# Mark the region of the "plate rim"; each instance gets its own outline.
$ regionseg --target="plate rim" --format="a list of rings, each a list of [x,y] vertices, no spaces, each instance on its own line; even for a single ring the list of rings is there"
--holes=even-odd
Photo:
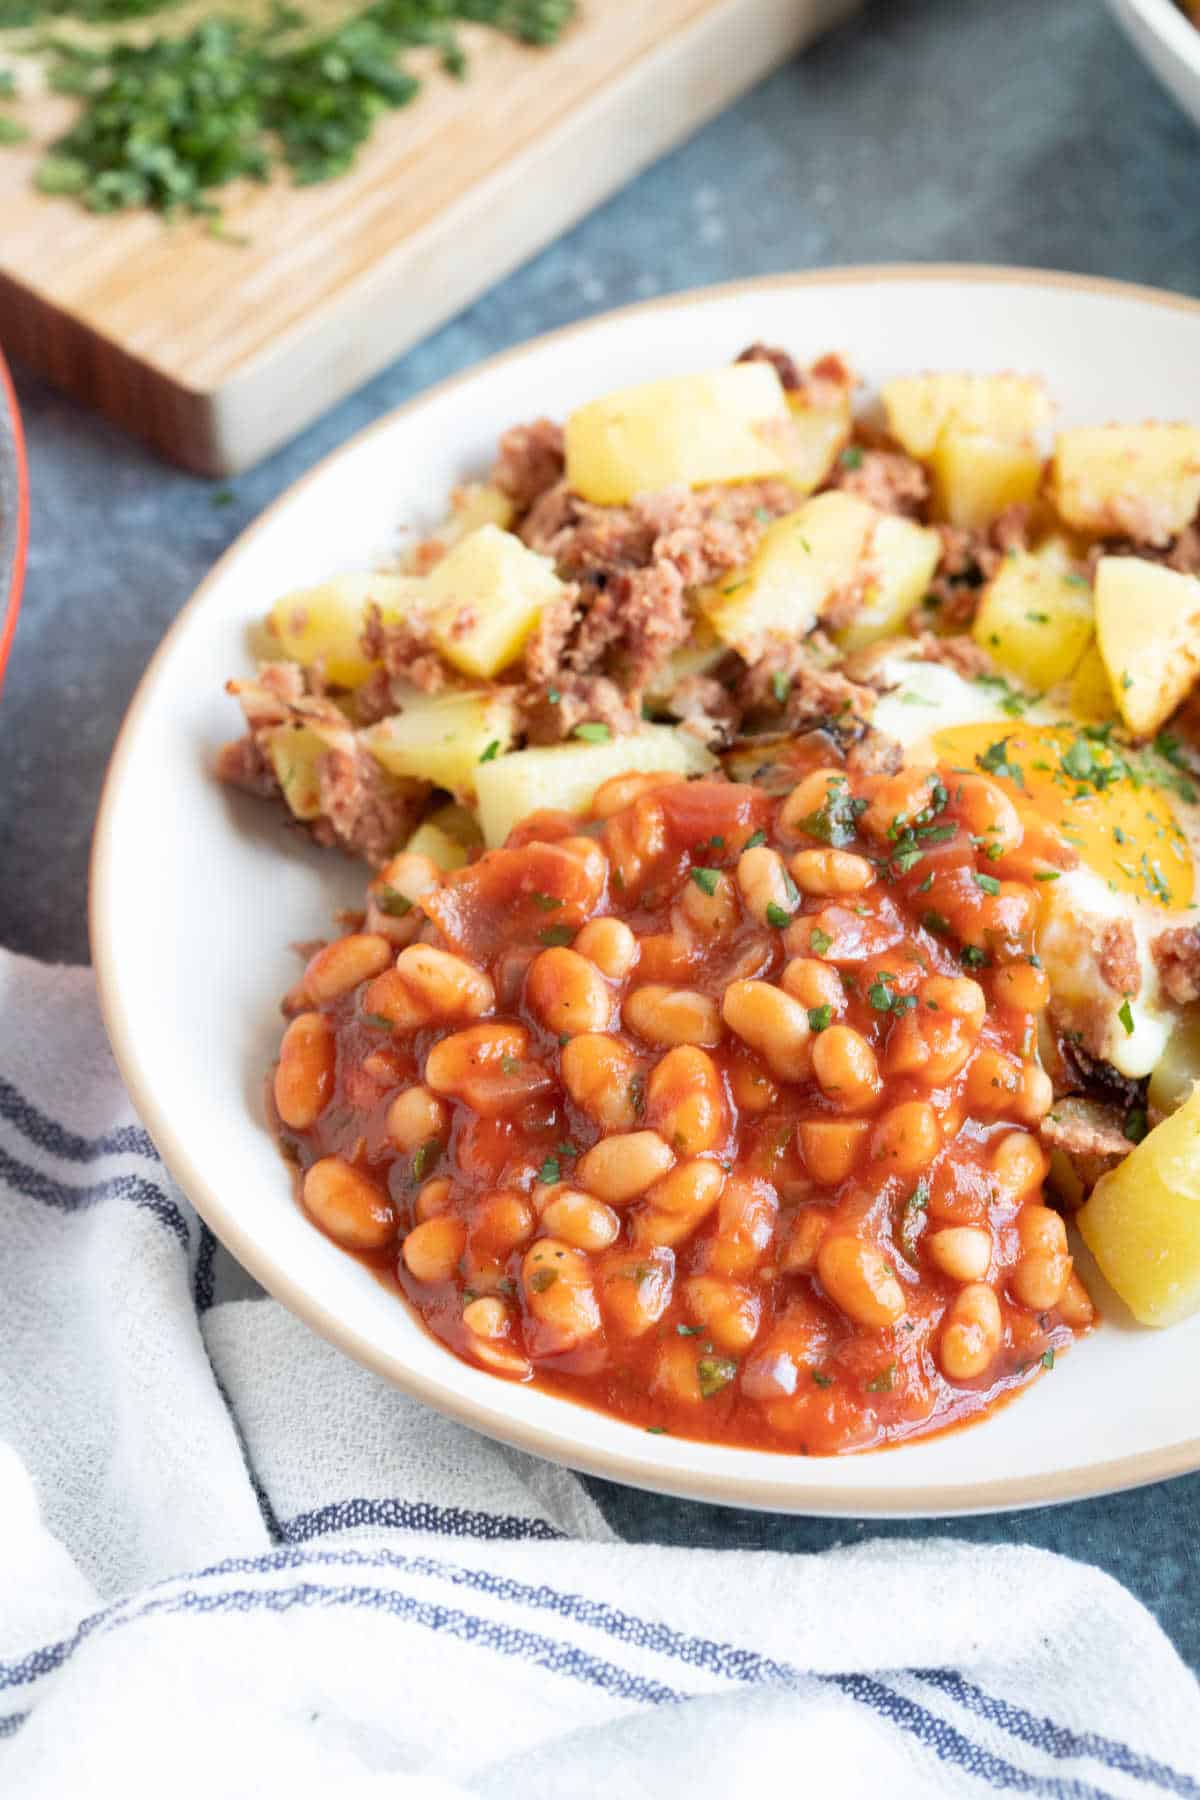
[[[1200,1469],[1200,1436],[1098,1463],[1044,1473],[930,1488],[899,1485],[875,1490],[847,1484],[807,1486],[797,1492],[764,1476],[649,1466],[632,1455],[575,1441],[569,1433],[512,1418],[501,1409],[458,1392],[449,1381],[423,1376],[371,1341],[273,1265],[268,1254],[260,1254],[183,1145],[144,1072],[121,1005],[117,965],[109,950],[108,909],[113,821],[124,770],[159,671],[175,642],[232,564],[270,521],[341,457],[410,414],[519,358],[565,343],[597,326],[739,295],[819,286],[948,282],[1049,288],[1167,307],[1200,319],[1200,300],[1145,285],[1096,276],[1005,265],[938,263],[878,263],[789,271],[681,290],[596,313],[522,341],[422,389],[336,446],[280,494],[229,545],[181,608],[150,658],[127,707],[106,768],[91,846],[88,887],[89,940],[102,1020],[132,1105],[149,1132],[166,1168],[205,1223],[264,1289],[330,1344],[410,1396],[457,1422],[535,1456],[620,1484],[690,1500],[797,1516],[915,1518],[1004,1511],[1079,1500],[1171,1478]],[[786,1467],[785,1456],[763,1451],[768,1467]],[[561,1406],[587,1411],[562,1398]],[[448,1376],[457,1361],[448,1355]]]

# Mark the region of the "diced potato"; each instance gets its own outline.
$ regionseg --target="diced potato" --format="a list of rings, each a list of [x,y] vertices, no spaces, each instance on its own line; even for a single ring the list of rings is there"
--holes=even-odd
[[[836,458],[850,437],[852,425],[851,386],[836,388],[830,382],[827,386],[829,397],[827,404],[814,405],[802,394],[787,394],[787,401],[792,417],[787,439],[787,479],[802,494],[812,493],[827,476]]]
[[[984,528],[1010,505],[1032,502],[1038,490],[1042,469],[1041,455],[1035,445],[1012,442],[952,425],[941,432],[931,456],[935,516],[965,530]]]
[[[743,481],[782,473],[786,467],[789,412],[784,390],[774,369],[765,362],[750,362],[689,375],[656,380],[605,395],[573,411],[565,424],[566,474],[570,487],[586,500],[600,504],[623,504],[639,494],[668,486]]]
[[[1070,716],[1085,723],[1101,724],[1115,717],[1117,712],[1116,700],[1098,644],[1093,640],[1085,651],[1072,679],[1070,695]]]
[[[1064,521],[1082,530],[1105,536],[1126,535],[1153,545],[1165,544],[1191,521],[1200,505],[1200,428],[1183,425],[1148,424],[1140,426],[1104,426],[1063,431],[1057,439],[1051,466],[1051,485],[1055,504]]]
[[[565,592],[550,560],[529,550],[516,536],[487,523],[462,539],[435,567],[424,583],[433,642],[444,659],[469,677],[492,678],[520,655],[545,606]]]
[[[946,427],[982,435],[1007,443],[1032,443],[1051,416],[1050,401],[1040,380],[1008,373],[989,375],[947,373],[901,377],[884,385],[881,395],[890,430],[910,456],[928,459]]]
[[[1097,565],[1095,579],[1096,635],[1120,713],[1131,732],[1141,737],[1154,733],[1176,709],[1200,676],[1200,579],[1133,557],[1103,557]]]
[[[476,815],[465,806],[449,804],[435,810],[415,831],[405,847],[406,851],[427,855],[442,869],[449,872],[466,865],[472,850],[482,846],[482,835]]]
[[[699,597],[700,607],[721,640],[751,661],[760,657],[772,638],[796,640],[812,629],[829,598],[854,580],[878,514],[865,502],[837,491],[815,496],[767,528],[751,561],[713,585]]]
[[[1191,1094],[1195,1083],[1200,1080],[1200,1012],[1192,1012],[1179,1019],[1150,1077],[1147,1090],[1148,1104],[1158,1112],[1166,1114],[1176,1111]]]
[[[267,754],[290,811],[297,819],[308,820],[318,817],[321,811],[318,765],[331,747],[353,748],[353,733],[348,726],[342,731],[335,726],[305,724],[298,720],[273,727],[267,741]]]
[[[862,599],[851,622],[833,634],[840,647],[847,652],[900,632],[908,615],[918,606],[927,590],[941,554],[941,541],[937,532],[894,514],[878,515],[866,547],[870,574],[863,587]]]
[[[430,696],[415,691],[405,699],[402,711],[370,729],[364,737],[368,749],[387,770],[396,775],[416,776],[468,799],[476,792],[477,780],[485,768],[511,746],[515,731],[513,696],[498,690],[452,692]]]
[[[1076,1218],[1082,1235],[1107,1280],[1142,1324],[1162,1327],[1176,1323],[1200,1308],[1200,1092],[1197,1088],[1177,1110],[1157,1125],[1117,1168],[1102,1177]]]
[[[975,641],[1027,685],[1042,692],[1071,676],[1080,663],[1093,636],[1093,600],[1085,579],[1075,576],[1054,546],[1050,551],[1010,554],[985,589],[972,627]]]
[[[726,646],[717,639],[706,619],[699,617],[694,622],[690,641],[670,655],[665,664],[651,678],[643,696],[648,704],[669,709],[671,696],[681,681],[710,673],[727,653]]]
[[[588,806],[597,787],[612,776],[629,771],[668,771],[688,774],[707,773],[716,766],[714,757],[692,735],[670,726],[647,725],[635,734],[600,743],[576,742],[524,749],[478,769],[478,807],[486,843],[490,848],[503,844],[513,826],[531,813],[547,809],[581,812]]]
[[[489,483],[471,483],[459,488],[453,496],[451,512],[434,535],[449,548],[485,525],[493,525],[505,531],[512,525],[516,510],[513,500],[499,488]]]
[[[360,643],[368,603],[378,604],[386,623],[400,619],[424,586],[413,577],[388,573],[345,574],[311,588],[294,590],[277,600],[270,610],[269,623],[277,648],[275,653],[309,667],[321,660],[328,682],[350,688],[361,685],[376,667],[363,654]]]

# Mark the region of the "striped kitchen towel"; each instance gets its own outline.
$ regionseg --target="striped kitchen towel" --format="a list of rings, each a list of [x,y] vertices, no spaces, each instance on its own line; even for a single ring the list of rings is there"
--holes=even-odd
[[[88,971],[47,969],[0,953],[0,1792],[9,1800],[98,1796],[387,1796],[439,1800],[453,1796],[729,1800],[779,1788],[828,1800],[1014,1793],[1063,1800],[1200,1795],[1200,1691],[1156,1625],[1131,1595],[1099,1572],[1031,1549],[883,1542],[806,1558],[619,1544],[575,1477],[484,1441],[430,1413],[344,1360],[269,1300],[213,1297],[213,1246],[132,1116],[104,1043]]]

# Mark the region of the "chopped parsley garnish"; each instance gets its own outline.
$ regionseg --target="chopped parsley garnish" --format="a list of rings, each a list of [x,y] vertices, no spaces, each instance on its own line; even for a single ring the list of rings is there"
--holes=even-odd
[[[637,1118],[641,1118],[645,1111],[645,1076],[639,1072],[630,1079],[627,1092],[631,1108]]]
[[[519,1073],[521,1066],[520,1059],[509,1054],[505,1054],[501,1059],[500,1066],[502,1074],[513,1075]]]
[[[887,1365],[866,1383],[866,1391],[874,1393],[891,1392],[894,1386],[897,1364],[893,1361]]]
[[[771,682],[772,692],[777,703],[781,706],[785,704],[791,691],[792,683],[790,677],[782,671],[776,671],[772,676]]]
[[[818,926],[811,930],[809,940],[811,948],[816,956],[824,957],[833,945],[833,939],[831,935]]]
[[[766,832],[760,828],[754,832],[745,842],[742,847],[743,852],[762,845],[766,842]]]
[[[364,1022],[381,1029],[391,1030],[394,1022],[385,1015],[373,1012],[363,1012],[362,1017]]]
[[[808,1010],[808,1020],[811,1031],[818,1033],[828,1028],[832,1021],[833,1013],[831,1005],[827,1003]]]
[[[561,898],[539,891],[535,891],[530,894],[530,898],[536,907],[543,911],[552,911],[561,907],[564,903]]]
[[[1049,623],[1050,617],[1048,613],[1041,611],[1028,611],[1025,616],[1027,621],[1031,623],[1041,625]]]
[[[603,722],[586,722],[578,725],[574,728],[573,735],[582,741],[599,744],[611,741],[611,730],[608,724]]]
[[[1062,871],[1051,869],[1046,870],[1039,870],[1034,872],[1034,879],[1042,882],[1058,880],[1061,876]]]
[[[998,879],[990,875],[975,871],[973,877],[975,884],[984,892],[991,896],[997,896],[1000,891],[1000,883]]]
[[[922,1178],[906,1201],[900,1227],[901,1250],[910,1263],[916,1260],[917,1246],[923,1225],[923,1216],[927,1209],[930,1197],[930,1185]]]
[[[868,989],[867,997],[869,1003],[875,1011],[888,1012],[900,1016],[914,1008],[917,1004],[915,995],[902,995],[893,993],[889,984],[898,980],[897,976],[887,971],[880,971]]]
[[[645,1427],[647,1435],[669,1435],[668,1430],[665,1426],[659,1425]]]
[[[1117,1016],[1127,1036],[1133,1035],[1135,1027],[1129,999],[1127,996],[1118,1010]]]
[[[961,960],[965,966],[972,968],[981,968],[987,965],[989,960],[987,954],[982,948],[971,945],[965,945],[961,952]]]
[[[982,755],[976,757],[977,765],[987,773],[1006,777],[1019,787],[1024,787],[1024,777],[1022,771],[1018,765],[1010,761],[1007,754],[1008,738],[1004,738],[993,743]]]
[[[547,691],[547,699],[550,704],[557,705],[561,699],[561,694],[559,690],[551,686]]]
[[[695,866],[690,870],[690,877],[697,887],[708,896],[714,896],[721,871],[713,867]]]
[[[1123,1134],[1128,1141],[1135,1144],[1140,1143],[1150,1130],[1147,1111],[1142,1106],[1128,1109],[1123,1124]]]
[[[737,1371],[737,1364],[731,1357],[701,1357],[697,1364],[697,1375],[701,1393],[704,1398],[711,1398],[723,1390],[735,1378]]]
[[[413,1182],[420,1182],[424,1180],[430,1169],[434,1167],[440,1158],[442,1151],[442,1145],[438,1139],[429,1139],[418,1147],[412,1158],[411,1169]]]
[[[689,1337],[701,1335],[701,1327],[687,1325],[679,1322],[676,1327],[677,1334],[682,1337]]]
[[[935,935],[948,935],[950,931],[950,922],[945,916],[935,910],[929,909],[922,914],[921,923],[924,928]]]
[[[766,909],[766,923],[778,929],[783,929],[790,925],[794,915],[774,902],[770,902]]]
[[[390,917],[403,917],[411,911],[414,903],[410,898],[395,888],[385,884],[375,897],[375,903],[380,911]]]
[[[811,1371],[813,1381],[816,1386],[827,1389],[833,1385],[833,1378],[819,1370],[814,1369]]]
[[[555,1184],[561,1179],[561,1167],[558,1159],[552,1156],[547,1156],[538,1171],[538,1181],[544,1184]]]
[[[868,801],[852,797],[847,779],[842,775],[828,777],[826,799],[820,807],[799,821],[799,830],[835,848],[843,847],[855,839],[857,819],[867,807]]]
[[[575,934],[572,927],[565,925],[553,925],[545,928],[537,933],[538,941],[547,947],[562,947],[570,944]]]
[[[1055,1365],[1055,1352],[1052,1346],[1043,1353],[1041,1360],[1042,1367],[1047,1370],[1052,1370]]]
[[[480,764],[485,764],[490,762],[496,758],[500,750],[500,740],[492,740],[488,745],[480,756],[478,760]]]
[[[852,470],[860,468],[863,462],[863,449],[856,445],[849,445],[841,452],[839,460],[844,468]]]
[[[532,1273],[529,1282],[529,1286],[532,1292],[539,1294],[543,1293],[558,1280],[558,1271],[550,1268],[539,1268]]]

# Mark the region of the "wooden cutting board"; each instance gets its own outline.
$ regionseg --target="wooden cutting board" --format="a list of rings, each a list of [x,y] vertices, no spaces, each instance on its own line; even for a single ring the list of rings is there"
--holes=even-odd
[[[245,245],[214,239],[197,220],[168,224],[147,214],[100,217],[34,191],[30,177],[40,149],[70,123],[71,103],[57,96],[38,97],[23,110],[36,142],[0,155],[0,342],[54,381],[192,471],[231,474],[253,463],[483,291],[823,28],[852,11],[860,0],[581,0],[580,16],[556,47],[537,51],[475,26],[461,32],[472,65],[465,85],[432,69],[416,103],[387,117],[349,175],[313,188],[244,184],[227,192],[225,224]]]

